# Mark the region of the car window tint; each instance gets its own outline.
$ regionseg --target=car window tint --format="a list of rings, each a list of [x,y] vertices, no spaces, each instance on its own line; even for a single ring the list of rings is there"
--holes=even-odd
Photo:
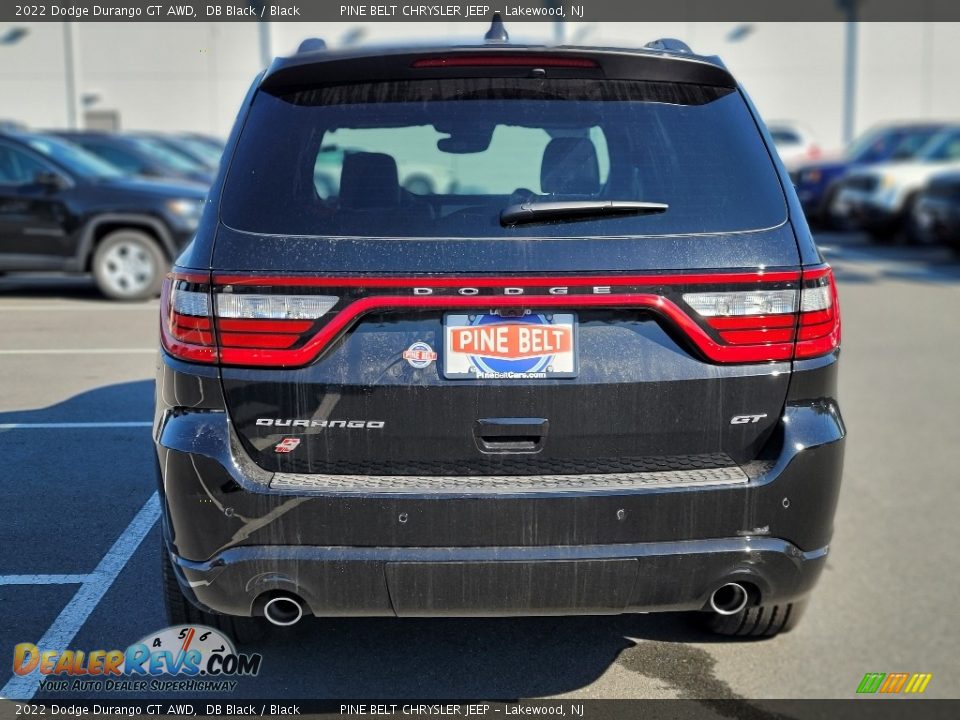
[[[243,230],[275,234],[406,237],[590,236],[728,232],[774,227],[786,220],[785,198],[773,165],[744,99],[733,89],[658,82],[502,79],[385,82],[319,88],[281,96],[259,93],[249,114],[225,184],[220,216],[227,225]],[[500,211],[517,202],[549,202],[568,200],[627,200],[666,203],[670,208],[663,214],[557,222],[521,228],[500,226]]]
[[[33,183],[39,173],[51,172],[51,168],[47,166],[27,153],[11,146],[0,144],[0,183],[8,185],[24,185]]]
[[[438,150],[438,143],[445,135],[431,126],[384,129],[337,128],[326,135],[315,164],[314,180],[319,197],[330,198],[338,195],[344,158],[348,155],[363,152],[386,153],[396,161],[400,186],[413,194],[508,195],[521,187],[535,193],[542,193],[539,169],[542,158],[551,137],[543,128],[497,126],[494,130],[486,152],[457,155]],[[605,183],[609,175],[610,158],[606,140],[600,127],[592,127],[586,132],[597,154],[600,183]],[[502,169],[509,164],[514,164],[515,172],[505,173]]]
[[[111,146],[96,144],[84,145],[89,150],[106,161],[126,172],[132,174],[138,174],[143,173],[146,169],[145,163],[133,154]]]

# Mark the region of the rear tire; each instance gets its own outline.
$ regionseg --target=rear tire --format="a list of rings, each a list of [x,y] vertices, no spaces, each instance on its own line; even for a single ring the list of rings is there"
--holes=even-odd
[[[106,297],[117,300],[132,301],[147,299],[158,296],[168,264],[163,252],[153,237],[139,230],[125,229],[110,233],[99,242],[92,260],[92,270],[97,286]]]
[[[793,629],[801,619],[807,607],[807,599],[778,605],[749,606],[734,615],[706,614],[706,628],[716,634],[733,637],[773,637],[782,632],[787,632]]]
[[[828,191],[821,207],[819,214],[819,223],[822,229],[839,232],[851,232],[857,229],[857,225],[850,217],[841,214],[835,211],[834,206],[837,197],[840,191],[840,187],[834,187]]]
[[[915,219],[915,206],[919,196],[914,192],[905,202],[902,221],[903,234],[907,245],[918,245],[925,244],[925,238]]]
[[[223,632],[237,644],[243,645],[255,642],[263,637],[266,630],[265,623],[258,618],[237,617],[206,612],[193,605],[183,594],[174,572],[171,560],[165,547],[161,546],[161,559],[164,590],[164,603],[168,624],[172,626],[197,624],[212,627]]]

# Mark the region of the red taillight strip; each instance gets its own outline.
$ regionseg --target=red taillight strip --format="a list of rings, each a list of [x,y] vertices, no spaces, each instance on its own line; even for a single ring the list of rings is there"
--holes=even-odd
[[[795,335],[795,330],[792,328],[779,328],[777,329],[735,330],[720,332],[721,338],[728,343],[740,345],[749,344],[756,344],[780,342],[793,342]]]
[[[642,286],[729,283],[765,283],[798,281],[802,277],[800,271],[756,271],[749,272],[692,273],[670,274],[579,276],[537,276],[519,277],[515,276],[433,277],[402,277],[272,276],[214,274],[214,282],[218,285],[253,286],[355,287],[402,288],[425,287],[543,287],[560,286],[577,287],[600,286]]]
[[[373,311],[409,308],[417,309],[498,308],[525,307],[637,307],[649,309],[669,319],[686,334],[705,356],[717,362],[753,362],[791,359],[794,350],[792,342],[745,346],[726,346],[715,341],[685,312],[673,302],[659,295],[651,294],[628,294],[624,295],[578,296],[497,297],[425,296],[414,297],[400,296],[373,296],[354,301],[341,310],[315,335],[300,348],[279,351],[222,347],[220,353],[222,363],[232,365],[297,366],[309,363],[342,332],[360,317]]]
[[[210,273],[176,272],[168,275],[167,278],[172,280],[185,281],[192,283],[197,283],[206,284],[210,282]]]
[[[201,330],[210,330],[210,319],[205,317],[198,317],[174,313],[176,326],[177,325],[182,328],[185,328]]]
[[[803,280],[817,280],[827,276],[832,275],[832,269],[828,264],[817,268],[807,268],[802,271],[802,276]]]
[[[213,335],[211,332],[185,328],[177,324],[173,329],[172,334],[175,339],[185,343],[211,346],[214,344],[213,339]]]
[[[237,318],[218,318],[217,323],[218,330],[229,332],[275,333],[284,334],[298,334],[308,331],[315,322],[311,320],[264,320]]]
[[[597,61],[587,58],[556,56],[482,54],[467,54],[418,59],[411,64],[411,68],[472,67],[546,67],[569,68],[598,68]]]
[[[219,338],[223,348],[233,347],[254,348],[275,348],[279,349],[288,348],[299,340],[299,335],[283,334],[237,333],[229,333],[221,332]]]
[[[720,330],[745,330],[792,327],[796,324],[796,316],[792,313],[777,315],[724,316],[711,317],[706,320],[711,327]]]
[[[168,276],[164,281],[161,296],[160,328],[161,334],[161,343],[165,350],[176,358],[201,363],[213,363],[217,361],[217,351],[215,347],[196,344],[184,341],[174,335],[171,326],[172,314],[169,302],[172,283],[179,280],[197,283],[209,283],[209,275],[177,274]],[[178,315],[177,321],[188,316]]]
[[[803,282],[826,278],[829,284],[831,301],[829,309],[800,313],[800,325],[796,344],[795,359],[803,359],[817,357],[833,352],[839,347],[841,338],[841,320],[838,297],[835,279],[829,266],[803,270]]]

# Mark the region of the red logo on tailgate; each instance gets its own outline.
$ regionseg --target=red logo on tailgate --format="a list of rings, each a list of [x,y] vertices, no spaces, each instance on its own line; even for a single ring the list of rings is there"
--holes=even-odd
[[[302,441],[298,438],[287,437],[280,441],[275,447],[275,453],[289,453],[296,449]]]
[[[571,351],[573,342],[572,329],[568,326],[543,325],[524,323],[499,323],[451,328],[451,347],[453,351],[486,357],[509,359],[519,359],[548,356]]]

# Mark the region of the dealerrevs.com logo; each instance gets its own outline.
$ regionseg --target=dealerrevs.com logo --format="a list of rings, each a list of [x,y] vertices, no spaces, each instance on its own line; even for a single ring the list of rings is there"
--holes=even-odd
[[[169,627],[148,635],[123,650],[58,650],[41,648],[31,643],[20,643],[14,647],[13,672],[21,676],[37,673],[43,676],[39,690],[57,692],[70,691],[91,692],[114,691],[232,691],[237,685],[236,677],[258,675],[262,660],[262,655],[238,653],[230,639],[216,629],[199,625]]]

